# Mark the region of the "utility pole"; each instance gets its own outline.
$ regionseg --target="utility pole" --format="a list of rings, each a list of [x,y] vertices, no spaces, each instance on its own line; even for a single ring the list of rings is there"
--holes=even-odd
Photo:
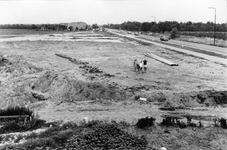
[[[209,9],[214,9],[215,10],[215,14],[214,27],[214,46],[215,44],[215,37],[216,25],[216,8],[214,7],[209,7]]]

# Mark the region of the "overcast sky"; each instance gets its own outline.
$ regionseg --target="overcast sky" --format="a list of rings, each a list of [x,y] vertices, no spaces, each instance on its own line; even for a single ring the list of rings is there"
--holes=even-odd
[[[217,23],[227,23],[227,0],[0,0],[0,24],[31,24],[54,23],[64,23],[72,22],[83,21],[89,24],[95,24],[122,23],[126,21],[130,21],[149,22],[156,20],[156,22],[163,21],[172,21],[185,22],[189,21],[196,22],[201,22],[214,21],[215,9],[208,9],[208,7],[215,7],[217,11]]]

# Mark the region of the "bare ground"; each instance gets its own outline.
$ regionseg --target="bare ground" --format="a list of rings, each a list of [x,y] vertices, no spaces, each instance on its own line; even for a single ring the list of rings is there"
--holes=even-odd
[[[1,59],[0,66],[0,104],[2,108],[11,105],[25,105],[34,109],[42,119],[49,121],[63,120],[64,122],[71,121],[80,122],[85,116],[92,120],[115,120],[119,121],[123,120],[134,124],[140,117],[152,116],[156,118],[159,123],[162,120],[161,115],[170,113],[159,109],[161,107],[167,107],[182,108],[175,111],[177,113],[188,113],[193,115],[212,116],[222,117],[227,119],[226,97],[227,81],[227,70],[225,66],[202,59],[187,55],[182,54],[169,50],[151,45],[145,45],[122,38],[118,37],[114,38],[106,33],[87,33],[86,36],[95,37],[95,39],[72,39],[72,37],[77,37],[80,35],[71,33],[62,35],[51,36],[51,40],[44,35],[41,39],[32,41],[26,40],[22,41],[18,40],[1,41],[0,46]],[[141,60],[145,58],[148,60],[148,69],[147,73],[141,74],[136,74],[133,69],[132,64],[134,59]],[[146,58],[143,54],[148,52],[155,54],[179,64],[179,66],[172,67],[150,58]],[[136,100],[140,97],[147,98],[146,102]],[[96,37],[105,37],[110,36],[111,38],[104,40]],[[203,122],[207,125],[211,125],[211,122]]]

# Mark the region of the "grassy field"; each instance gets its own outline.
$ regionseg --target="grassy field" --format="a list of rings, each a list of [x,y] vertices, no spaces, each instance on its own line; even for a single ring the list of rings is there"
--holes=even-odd
[[[37,32],[37,30],[23,29],[0,29],[0,36],[3,35],[27,35],[42,34],[48,34],[57,33],[55,34],[59,33],[59,34],[64,32],[60,31],[42,31],[38,30]],[[68,31],[63,31],[66,32]]]
[[[209,45],[214,45],[214,39],[209,37],[202,37],[190,36],[182,35],[177,39],[184,41],[192,42],[197,43]],[[227,41],[222,39],[215,39],[215,45],[221,47],[227,47]]]
[[[200,31],[194,32],[190,32],[184,31],[179,33],[182,35],[192,36],[199,37],[208,37],[213,38],[214,36],[214,32],[198,32]],[[227,36],[227,32],[215,32],[215,37],[218,39],[226,40]]]
[[[214,43],[213,32],[180,32],[179,37],[177,39],[184,41],[192,42],[197,43],[209,45],[213,45]],[[216,35],[216,37],[215,41],[216,41],[215,45],[218,46],[223,47],[227,47],[227,40],[226,42],[227,33],[225,32],[218,32]],[[164,34],[155,33],[151,35],[158,37],[160,37]],[[165,33],[165,35],[170,36],[170,33]]]

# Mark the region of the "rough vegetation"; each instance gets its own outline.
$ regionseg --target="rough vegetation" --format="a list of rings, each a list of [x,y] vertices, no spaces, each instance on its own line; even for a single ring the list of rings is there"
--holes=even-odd
[[[145,138],[146,137],[137,137],[126,132],[120,129],[114,124],[104,124],[100,123],[102,124],[97,124],[86,129],[88,131],[85,131],[78,135],[76,135],[69,139],[66,148],[69,149],[71,148],[84,150],[91,149],[110,149],[108,150],[115,149],[121,149],[142,150],[146,149],[147,142]]]
[[[10,106],[10,107],[5,108],[7,109],[0,109],[0,116],[5,116],[20,115],[25,115],[32,116],[34,112],[28,108],[27,107],[23,107],[22,105],[22,107],[16,106],[12,107],[14,106]]]
[[[150,127],[154,125],[155,123],[155,121],[156,119],[152,117],[145,117],[147,118],[143,118],[139,119],[137,123],[136,124],[137,127],[142,129]]]
[[[227,103],[227,91],[223,91],[205,90],[207,91],[194,92],[186,94],[187,93],[181,93],[173,95],[169,98],[163,103],[163,106],[174,108],[179,108],[194,107],[203,106],[207,107],[212,106],[225,106]]]
[[[14,107],[10,106],[5,109],[1,109],[0,112],[0,125],[2,125],[0,128],[0,134],[4,133],[15,132],[21,132],[34,129],[37,128],[39,128],[42,123],[43,125],[43,120],[38,119],[38,118],[39,117],[35,116],[34,111],[29,108],[21,106],[16,106]]]
[[[108,150],[120,149],[149,150],[151,149],[158,150],[163,146],[167,147],[168,150],[173,150],[177,149],[182,150],[199,149],[204,150],[225,149],[227,148],[226,144],[219,141],[220,140],[226,140],[227,130],[219,127],[214,127],[206,128],[197,126],[193,126],[185,123],[185,127],[173,125],[171,126],[165,126],[156,124],[152,124],[149,128],[143,128],[142,130],[136,126],[128,124],[127,122],[120,122],[118,123],[114,121],[110,122],[96,121],[91,121],[87,123],[83,122],[76,124],[72,122],[62,124],[58,122],[46,123],[45,122],[40,125],[44,127],[52,126],[47,129],[40,132],[32,132],[25,135],[19,133],[13,140],[19,144],[15,145],[11,144],[0,147],[4,150],[8,149],[19,150],[28,149],[26,150],[43,149],[57,150],[66,149],[77,149],[86,150],[90,149],[101,150],[105,149]],[[0,135],[0,138],[5,141],[12,137]],[[137,121],[144,120],[144,119],[149,120],[149,118],[142,118]],[[155,119],[151,117],[152,122]]]

